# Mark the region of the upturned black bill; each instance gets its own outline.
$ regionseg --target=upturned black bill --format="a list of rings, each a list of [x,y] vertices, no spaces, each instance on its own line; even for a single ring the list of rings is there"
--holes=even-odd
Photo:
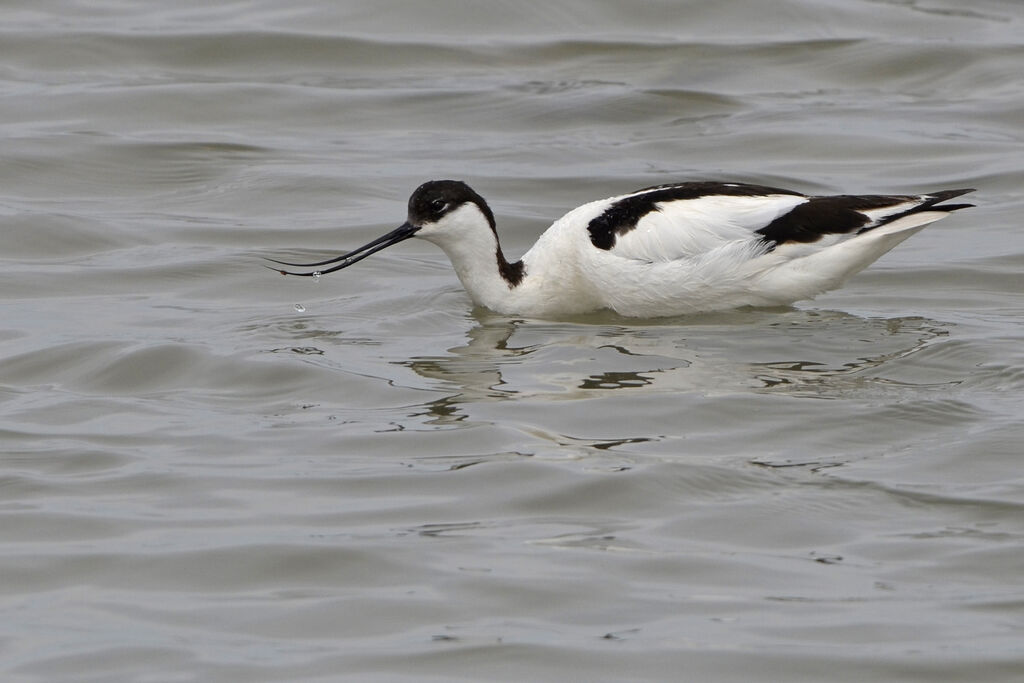
[[[312,276],[317,276],[343,269],[383,249],[412,237],[419,230],[419,226],[414,226],[407,222],[398,228],[350,252],[334,258],[314,263],[293,263],[271,259],[267,260],[280,265],[301,268],[316,268],[308,272],[295,272],[267,266],[283,275]],[[336,264],[329,268],[319,269],[320,266],[330,265]]]

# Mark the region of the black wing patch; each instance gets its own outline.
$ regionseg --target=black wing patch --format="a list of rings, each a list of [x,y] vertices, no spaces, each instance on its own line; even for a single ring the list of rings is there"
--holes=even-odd
[[[952,211],[973,206],[969,204],[948,205],[940,206],[940,202],[973,191],[968,189],[942,191],[922,196],[887,196],[873,195],[861,196],[843,195],[811,198],[757,231],[765,242],[771,243],[769,249],[788,242],[808,243],[813,242],[828,234],[847,234],[855,231],[864,232],[892,222],[908,215],[929,210]],[[917,202],[905,211],[898,211],[874,220],[861,212],[892,207]]]
[[[592,244],[599,249],[609,250],[615,245],[617,237],[630,232],[645,215],[658,210],[657,203],[671,201],[696,199],[707,196],[746,196],[781,195],[804,196],[800,193],[788,190],[741,183],[699,182],[689,182],[649,187],[616,201],[601,214],[590,221],[588,230]]]

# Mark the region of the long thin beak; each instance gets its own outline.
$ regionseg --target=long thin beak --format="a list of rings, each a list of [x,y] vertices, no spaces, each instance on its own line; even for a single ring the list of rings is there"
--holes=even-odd
[[[311,276],[318,276],[345,268],[383,249],[412,237],[420,228],[407,222],[398,228],[352,251],[337,257],[314,263],[293,263],[271,259],[267,260],[280,265],[304,268],[315,268],[331,264],[338,264],[329,268],[315,270],[308,272],[296,272],[284,270],[270,266],[266,266],[284,275]]]

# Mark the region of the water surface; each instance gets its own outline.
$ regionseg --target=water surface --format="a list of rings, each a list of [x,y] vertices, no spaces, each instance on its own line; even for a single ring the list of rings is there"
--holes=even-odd
[[[1024,208],[1024,13],[1017,2],[982,3],[796,0],[766,6],[752,2],[408,2],[172,3],[8,2],[0,12],[0,266],[0,672],[9,681],[600,680],[1013,681],[1024,677],[1024,427],[1024,247],[1019,216]],[[599,314],[553,322],[474,311],[440,250],[410,241],[318,282],[276,276],[260,264],[263,255],[316,259],[365,242],[403,222],[407,194],[424,179],[461,177],[491,201],[508,254],[518,256],[555,217],[585,201],[657,183],[706,177],[778,185],[806,192],[913,192],[975,186],[977,206],[921,232],[840,290],[799,306],[650,321]]]

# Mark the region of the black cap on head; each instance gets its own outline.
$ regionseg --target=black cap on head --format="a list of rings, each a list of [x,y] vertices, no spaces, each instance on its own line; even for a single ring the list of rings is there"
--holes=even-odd
[[[436,180],[426,182],[416,189],[410,197],[408,207],[408,222],[413,225],[420,226],[424,224],[436,222],[449,213],[470,202],[475,203],[487,219],[491,229],[495,230],[495,220],[492,212],[485,200],[464,182],[453,180]]]

